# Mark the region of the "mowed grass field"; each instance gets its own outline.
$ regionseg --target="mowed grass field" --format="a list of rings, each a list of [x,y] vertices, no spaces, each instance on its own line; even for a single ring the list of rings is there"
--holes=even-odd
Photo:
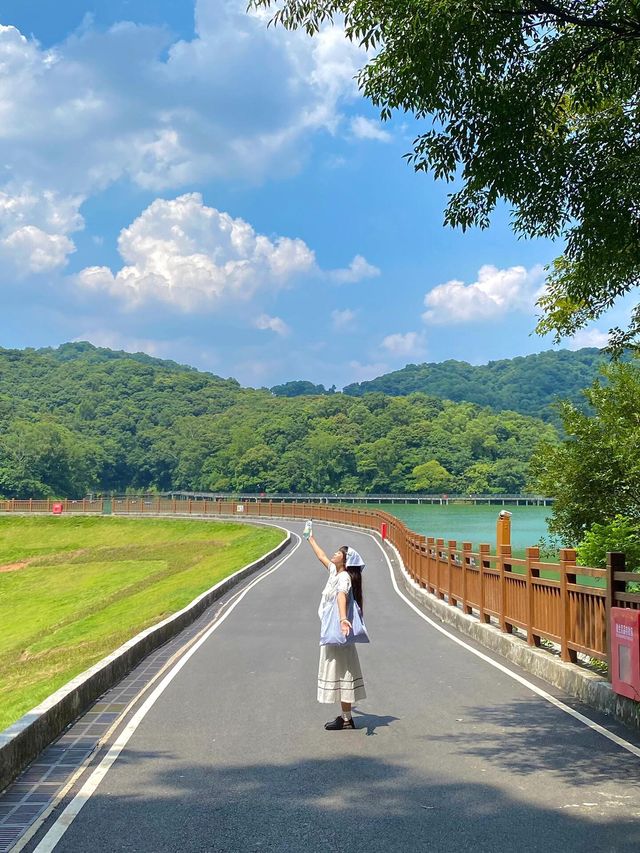
[[[282,531],[240,524],[161,519],[1,517],[0,522],[0,731],[79,673],[91,666],[138,632],[172,614],[215,583],[274,548],[285,538]]]

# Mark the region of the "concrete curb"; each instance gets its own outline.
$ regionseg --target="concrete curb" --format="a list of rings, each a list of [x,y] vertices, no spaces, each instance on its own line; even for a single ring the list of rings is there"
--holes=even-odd
[[[13,724],[0,733],[0,791],[10,784],[23,769],[96,699],[119,681],[150,653],[162,645],[190,624],[214,602],[232,588],[271,561],[285,550],[293,537],[288,530],[284,541],[262,557],[225,578],[196,598],[183,609],[137,635],[89,669],[77,676]]]
[[[411,579],[397,549],[388,542],[401,570],[399,578],[407,596],[439,620],[543,680],[559,688],[593,708],[617,719],[632,728],[640,729],[640,703],[614,693],[610,683],[600,676],[573,664],[560,661],[551,653],[528,645],[525,640],[502,632],[495,626],[482,623],[472,615],[464,614],[460,608],[452,606],[428,592]]]

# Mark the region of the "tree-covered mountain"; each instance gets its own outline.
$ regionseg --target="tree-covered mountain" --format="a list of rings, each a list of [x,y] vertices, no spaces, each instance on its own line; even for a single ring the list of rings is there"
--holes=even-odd
[[[309,381],[301,380],[294,380],[282,384],[276,385],[270,388],[271,393],[275,396],[286,397],[293,397],[315,395],[323,395],[335,393],[336,389],[335,385],[327,389],[323,384],[315,384]]]
[[[79,497],[88,491],[175,490],[254,492],[379,492],[520,492],[526,484],[528,462],[539,439],[557,440],[553,426],[511,411],[499,412],[467,402],[455,403],[417,392],[398,398],[375,392],[360,398],[337,393],[322,396],[276,397],[267,390],[242,389],[237,382],[140,354],[131,355],[82,344],[67,344],[55,350],[0,350],[0,494],[9,497],[48,495]]]
[[[345,395],[357,397],[373,392],[380,392],[392,396],[402,396],[417,392],[458,402],[466,401],[500,410],[507,409],[549,420],[557,421],[558,415],[551,407],[559,398],[584,406],[583,390],[599,376],[599,368],[609,360],[599,349],[585,348],[577,351],[563,350],[552,350],[528,356],[496,361],[477,366],[465,362],[450,360],[438,363],[411,364],[400,370],[383,375],[373,380],[348,385],[342,390]]]

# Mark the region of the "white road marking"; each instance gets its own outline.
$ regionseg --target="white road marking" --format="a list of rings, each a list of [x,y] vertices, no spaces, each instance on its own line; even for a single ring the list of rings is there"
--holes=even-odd
[[[226,619],[249,591],[279,568],[295,553],[302,541],[299,535],[292,532],[298,541],[290,553],[280,560],[270,569],[251,582],[226,611],[213,624],[200,639],[174,666],[150,695],[118,736],[106,755],[37,846],[34,853],[51,853],[81,810],[91,797],[146,715],[171,682],[189,660]]]
[[[256,585],[274,572],[295,553],[302,541],[299,535],[292,532],[298,541],[291,552],[268,571],[249,584],[229,609],[219,618],[193,647],[179,660],[144,703],[120,734],[107,754],[35,849],[33,853],[51,853],[82,808],[91,797],[148,712],[170,683],[192,656],[209,637],[226,619],[249,591]],[[362,535],[369,536],[378,545],[388,566],[392,585],[397,595],[422,619],[442,634],[460,646],[525,687],[557,708],[635,756],[640,758],[640,749],[573,709],[522,676],[471,646],[428,617],[405,596],[398,587],[391,562],[381,543],[374,534],[359,531]]]
[[[403,601],[422,619],[442,634],[474,655],[522,685],[557,708],[635,756],[640,758],[640,748],[620,737],[564,703],[552,695],[512,670],[471,646],[427,616],[404,595],[397,585],[391,562],[381,543],[374,534],[365,533],[374,540],[381,550],[388,566],[392,583],[394,590]],[[401,560],[399,553],[397,558]]]

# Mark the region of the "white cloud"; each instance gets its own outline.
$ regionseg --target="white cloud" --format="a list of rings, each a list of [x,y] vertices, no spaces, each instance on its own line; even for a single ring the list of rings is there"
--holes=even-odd
[[[334,329],[343,329],[351,327],[356,316],[356,312],[348,308],[343,310],[336,309],[331,312],[332,324]]]
[[[302,240],[280,237],[273,240],[259,234],[245,221],[205,205],[200,194],[190,193],[169,201],[157,199],[129,227],[121,232],[118,243],[120,253],[126,265],[114,274],[108,267],[87,267],[78,274],[77,281],[82,287],[107,291],[134,306],[153,300],[169,303],[188,311],[204,306],[214,307],[222,298],[249,299],[261,288],[279,289],[295,276],[317,270],[314,253]]]
[[[338,283],[355,283],[362,280],[379,276],[381,273],[380,269],[369,263],[362,255],[356,255],[347,268],[334,270],[329,273],[330,278]]]
[[[609,337],[608,333],[596,328],[591,329],[586,329],[578,331],[573,337],[567,339],[566,344],[569,349],[576,350],[587,347],[604,348],[608,343]]]
[[[152,339],[132,337],[117,331],[102,329],[87,330],[73,339],[79,342],[87,341],[98,347],[102,347],[117,350],[123,350],[130,353],[142,352],[155,357],[168,357],[172,350],[173,342],[165,342]]]
[[[395,333],[387,336],[383,339],[382,346],[390,353],[396,356],[401,356],[408,357],[422,355],[425,350],[425,340],[423,334],[415,332],[409,332],[405,333]]]
[[[54,269],[65,265],[68,254],[74,251],[74,243],[64,235],[51,235],[32,225],[14,230],[0,242],[2,252],[8,254],[18,271],[39,273]]]
[[[388,365],[382,362],[364,364],[356,360],[348,362],[351,370],[351,382],[357,382],[366,381],[377,377],[389,371]]]
[[[67,262],[68,255],[76,249],[68,234],[83,228],[83,221],[78,211],[82,200],[78,197],[64,197],[52,192],[39,192],[28,186],[19,187],[8,186],[5,191],[0,191],[0,258],[6,265],[5,271],[12,276],[22,277],[30,273],[40,273],[63,267]]]
[[[543,274],[543,267],[538,265],[529,270],[522,266],[516,266],[501,270],[492,265],[483,265],[479,271],[477,280],[468,286],[461,280],[451,280],[432,289],[424,298],[424,303],[428,310],[422,316],[425,322],[443,325],[472,322],[501,316],[511,311],[532,311],[540,291]]]
[[[355,116],[350,123],[351,134],[357,139],[372,140],[387,142],[391,141],[392,135],[382,127],[381,122],[370,119],[363,116]]]
[[[215,179],[242,180],[251,183],[299,169],[308,152],[313,133],[322,130],[334,133],[342,120],[343,106],[357,96],[354,76],[367,57],[364,51],[346,39],[342,27],[324,27],[316,38],[266,25],[265,15],[246,14],[246,0],[195,0],[195,37],[172,42],[168,29],[123,22],[101,32],[89,23],[52,49],[45,49],[10,25],[0,27],[0,261],[15,258],[24,272],[40,272],[62,266],[75,247],[68,234],[81,227],[80,204],[118,180],[127,180],[144,189],[159,191]],[[18,199],[13,210],[2,208],[7,199]],[[45,208],[52,216],[43,223]]]
[[[277,27],[267,27],[262,17],[246,14],[246,0],[196,0],[194,39],[172,42],[167,29],[122,22],[103,32],[87,26],[54,48],[47,51],[12,27],[0,26],[0,161],[17,182],[28,180],[63,193],[90,194],[125,176],[146,189],[161,190],[220,176],[256,180],[273,175],[273,170],[290,171],[305,154],[310,134],[318,130],[336,131],[343,105],[358,95],[353,76],[366,59],[365,52],[345,38],[342,27],[324,27],[315,39]]]
[[[266,314],[263,314],[256,318],[254,325],[257,328],[261,330],[269,330],[274,332],[279,335],[284,336],[288,335],[291,331],[288,325],[279,317],[272,317]]]
[[[118,248],[125,265],[115,273],[106,266],[86,266],[74,279],[86,290],[103,291],[124,300],[131,308],[153,300],[175,305],[185,311],[193,311],[202,307],[212,309],[224,300],[250,300],[259,290],[277,290],[287,286],[297,277],[326,275],[331,278],[352,281],[380,273],[361,256],[356,256],[348,269],[324,273],[318,267],[314,252],[302,239],[285,237],[269,238],[256,232],[246,221],[205,205],[199,193],[188,193],[171,200],[156,199],[129,227],[122,230],[118,240]]]

